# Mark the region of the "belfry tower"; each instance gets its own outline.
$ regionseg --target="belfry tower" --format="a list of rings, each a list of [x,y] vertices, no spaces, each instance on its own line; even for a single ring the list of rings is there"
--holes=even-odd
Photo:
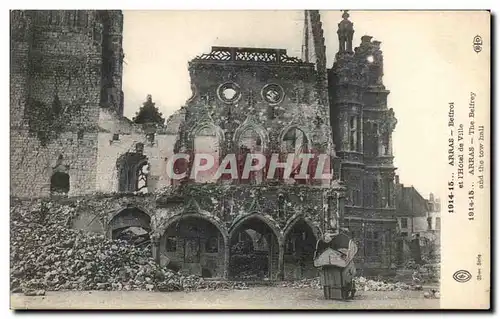
[[[394,115],[394,111],[387,106],[388,91],[383,84],[383,56],[380,48],[381,42],[372,40],[371,36],[365,35],[361,37],[361,45],[353,49],[354,24],[349,20],[350,14],[344,10],[337,32],[339,45],[333,66],[328,72],[330,115],[334,141],[341,164],[340,175],[347,188],[347,192],[344,221],[344,226],[351,230],[360,243],[360,257],[365,265],[384,268],[390,265],[393,251],[391,244],[396,225],[395,212],[395,197],[394,186],[395,168],[393,164],[392,143],[392,133],[397,122]]]

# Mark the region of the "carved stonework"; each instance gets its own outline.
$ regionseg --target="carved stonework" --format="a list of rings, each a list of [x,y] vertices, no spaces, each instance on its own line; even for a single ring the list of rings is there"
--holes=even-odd
[[[384,116],[382,125],[380,127],[380,134],[383,135],[389,133],[387,134],[392,134],[396,126],[397,122],[397,120],[395,116],[394,110],[392,108],[387,111]]]

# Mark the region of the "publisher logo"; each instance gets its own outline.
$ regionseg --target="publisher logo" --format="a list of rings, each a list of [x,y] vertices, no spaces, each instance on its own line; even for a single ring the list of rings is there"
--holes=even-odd
[[[467,282],[468,281],[472,278],[472,276],[469,271],[463,270],[457,270],[453,275],[453,279],[458,282],[463,283]]]
[[[479,35],[476,35],[473,40],[473,47],[475,52],[478,53],[482,51],[483,40],[482,39]]]

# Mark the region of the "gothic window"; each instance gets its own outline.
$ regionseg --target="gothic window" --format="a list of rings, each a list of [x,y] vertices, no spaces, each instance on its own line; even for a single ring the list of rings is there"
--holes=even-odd
[[[237,160],[238,164],[238,173],[240,178],[240,182],[245,183],[250,183],[261,184],[263,177],[263,170],[250,172],[248,178],[242,178],[244,168],[248,154],[262,154],[262,138],[255,130],[251,129],[247,129],[241,134],[240,139],[238,145],[238,156]],[[258,161],[255,158],[254,161]],[[254,165],[257,163],[251,163]]]
[[[129,192],[140,191],[145,192],[147,191],[147,187],[149,171],[149,165],[145,156],[140,153],[133,153],[129,152],[121,156],[117,161],[118,176],[119,180],[118,185],[118,190],[121,192]]]
[[[217,168],[219,163],[219,138],[217,134],[216,128],[212,126],[207,126],[202,128],[195,131],[194,136],[193,148],[195,159],[197,155],[198,156],[204,155],[213,156],[214,160],[214,167]],[[198,172],[195,178],[196,182],[208,182],[212,180],[213,174],[215,172],[209,171],[204,171],[202,172]]]
[[[358,137],[358,120],[357,116],[352,116],[350,117],[349,126],[349,136],[350,150],[353,151],[358,151],[358,142],[359,144]]]
[[[308,149],[308,140],[304,132],[296,127],[291,128],[283,135],[281,149],[283,156],[282,161],[286,161],[288,154],[295,154],[295,157],[292,170],[291,177],[292,178],[300,173],[301,167],[301,160],[299,156],[301,154],[307,153]],[[306,179],[297,178],[295,181],[297,183],[302,184],[306,183]]]
[[[441,226],[440,228],[441,221],[440,223],[440,217],[436,217],[435,224],[435,230],[440,230]]]
[[[56,172],[52,175],[51,179],[51,183],[50,188],[52,194],[66,194],[68,193],[70,188],[70,184],[69,182],[70,178],[68,174],[63,172]]]
[[[137,179],[136,190],[139,191],[144,190],[142,189],[147,189],[147,179],[149,172],[149,166],[147,162],[148,161],[145,161],[138,165],[137,170]]]
[[[301,130],[297,128],[291,128],[284,134],[282,144],[283,142],[283,149],[285,153],[289,153],[300,154],[306,152],[307,148],[307,139],[305,133]]]

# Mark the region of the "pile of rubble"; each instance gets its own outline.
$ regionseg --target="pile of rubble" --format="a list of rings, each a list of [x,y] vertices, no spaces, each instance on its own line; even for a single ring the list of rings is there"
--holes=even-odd
[[[47,202],[37,202],[32,204],[14,205],[11,209],[11,291],[22,292],[28,295],[43,295],[46,290],[54,291],[61,290],[147,290],[170,291],[200,289],[244,289],[241,283],[228,283],[206,282],[198,276],[186,276],[156,264],[151,255],[151,249],[140,248],[123,240],[110,240],[99,234],[93,234],[71,229],[69,224],[75,212],[74,207]]]
[[[245,290],[250,288],[243,282],[223,281],[201,280],[199,281],[198,281],[196,289],[199,290]]]
[[[354,279],[357,291],[390,291],[413,290],[421,290],[423,286],[415,285],[410,285],[405,283],[399,282],[392,283],[388,282],[374,280],[368,279],[364,277],[357,277]],[[305,279],[294,281],[290,281],[281,283],[280,286],[284,287],[297,288],[310,288],[321,289],[323,288],[318,277],[317,278]]]
[[[419,285],[412,285],[400,282],[391,283],[382,281],[368,279],[364,277],[357,277],[353,280],[355,281],[356,289],[358,292],[363,291],[392,291],[415,290],[423,290],[423,287]],[[294,281],[289,281],[281,283],[280,284],[281,287],[288,287],[297,289],[304,288],[323,289],[319,278],[314,278],[310,279],[305,279]],[[429,299],[440,299],[440,293],[438,289],[430,289],[422,293],[423,297]]]
[[[413,290],[418,290],[422,287],[407,284],[402,282],[397,282],[393,283],[382,281],[367,279],[364,277],[356,277],[355,279],[356,289],[359,291],[390,291]]]
[[[298,289],[303,288],[307,288],[324,289],[321,285],[319,277],[314,278],[298,280],[296,281],[286,281],[281,283],[280,286],[283,287],[288,287]]]

